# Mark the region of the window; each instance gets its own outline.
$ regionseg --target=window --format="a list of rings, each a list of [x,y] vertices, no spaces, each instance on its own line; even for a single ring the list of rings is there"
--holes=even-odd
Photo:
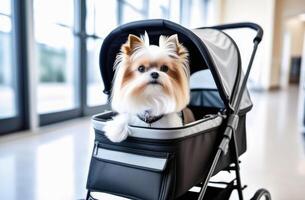
[[[117,16],[113,13],[117,13],[117,1],[110,1],[105,4],[105,2],[98,0],[87,0],[86,3],[86,39],[85,37],[86,42],[87,60],[86,58],[87,68],[87,106],[89,107],[102,105],[107,103],[107,96],[103,92],[103,85],[100,73],[99,62],[99,52],[104,38],[109,34],[112,29],[118,25],[118,21]]]
[[[87,106],[91,107],[94,106],[102,105],[107,103],[107,97],[108,96],[103,93],[103,83],[101,77],[99,65],[99,51],[103,40],[99,38],[99,39],[88,38],[87,41],[87,94]]]
[[[38,89],[37,94],[38,94],[37,109],[39,114],[42,114],[70,110],[79,107],[78,96],[78,90],[77,86],[78,80],[77,66],[75,60],[75,40],[73,32],[74,26],[74,0],[68,0],[63,1],[59,0],[34,0],[34,28],[37,54],[36,54],[39,79]]]
[[[179,20],[179,1],[175,1],[175,5],[171,0],[156,0],[152,1],[146,0],[113,0],[107,1],[107,5],[104,1],[96,0],[86,0],[86,34],[85,34],[87,57],[86,61],[87,79],[86,97],[88,107],[103,105],[107,102],[107,96],[101,92],[103,92],[103,85],[100,73],[99,64],[99,52],[104,38],[115,28],[119,25],[127,22],[151,18],[158,18],[171,19],[178,22]]]
[[[122,8],[120,15],[121,13],[122,18],[120,22],[122,24],[129,22],[148,18],[148,2],[145,0],[124,0],[120,2],[123,4],[119,6],[123,7]]]
[[[100,37],[104,37],[108,35],[118,24],[118,16],[117,18],[118,5],[117,0],[111,0],[106,3],[104,1],[96,0],[86,0],[86,31],[88,35],[95,35]]]
[[[179,18],[179,0],[175,5],[169,0],[156,0],[152,1],[144,0],[111,0],[106,3],[99,0],[86,0],[86,34],[85,41],[86,39],[87,62],[87,99],[87,106],[89,107],[102,105],[107,102],[107,96],[102,93],[103,89],[103,85],[100,73],[99,64],[99,52],[104,38],[115,28],[119,25],[125,23],[132,21],[151,18],[163,18],[168,19],[170,18],[178,22]]]
[[[99,51],[106,36],[119,25],[133,21],[159,18],[168,19],[177,23],[189,22],[192,17],[190,9],[197,5],[199,0],[186,1],[174,0],[111,0],[107,1],[95,0],[37,0],[29,1],[1,0],[0,11],[0,134],[27,128],[29,124],[29,107],[31,98],[29,96],[28,80],[29,67],[36,67],[38,81],[37,88],[37,113],[31,113],[39,115],[40,125],[44,125],[86,115],[90,115],[107,109],[107,97],[103,92],[103,84],[99,67]],[[33,24],[34,30],[28,30],[35,35],[27,36],[27,23]],[[27,66],[27,60],[32,61],[32,54],[35,59],[35,65]],[[28,16],[30,11],[33,11],[33,21],[27,22]],[[34,38],[34,44],[27,44],[29,38]],[[34,47],[28,55],[28,46]],[[210,0],[206,0],[201,4],[206,4]],[[182,4],[188,5],[184,9]],[[188,26],[191,23],[184,23]],[[192,18],[192,23],[196,23]]]
[[[167,0],[121,0],[120,3],[121,12],[119,16],[121,17],[119,21],[120,21],[120,25],[121,24],[133,21],[147,19],[154,19],[158,18],[163,19],[168,19],[175,22],[179,23],[180,13],[180,1],[176,0],[177,1]]]

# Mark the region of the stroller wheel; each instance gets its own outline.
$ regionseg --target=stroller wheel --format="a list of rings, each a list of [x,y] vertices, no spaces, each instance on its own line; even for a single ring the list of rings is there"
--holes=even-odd
[[[271,195],[269,191],[265,189],[260,189],[258,190],[257,190],[253,197],[252,196],[251,200],[271,200]]]

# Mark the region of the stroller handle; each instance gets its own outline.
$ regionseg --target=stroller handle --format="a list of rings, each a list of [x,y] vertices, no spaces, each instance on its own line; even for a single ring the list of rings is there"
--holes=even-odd
[[[214,28],[220,30],[230,29],[245,28],[249,28],[255,30],[257,33],[254,39],[253,38],[253,42],[258,42],[259,44],[262,39],[263,35],[263,29],[258,24],[250,22],[242,22],[240,23],[233,23],[221,25],[219,25],[208,27],[210,28]]]

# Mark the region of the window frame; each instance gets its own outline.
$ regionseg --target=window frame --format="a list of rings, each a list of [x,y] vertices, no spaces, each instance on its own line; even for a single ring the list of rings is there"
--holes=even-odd
[[[12,55],[16,57],[15,62],[12,62],[15,68],[16,72],[16,86],[15,90],[16,96],[16,116],[0,119],[0,135],[3,135],[12,132],[27,129],[29,128],[29,111],[27,106],[29,101],[28,94],[28,71],[26,51],[27,47],[26,32],[26,24],[25,5],[25,1],[12,0],[11,3],[12,12],[11,16],[12,26],[12,35],[13,41],[12,45],[14,50]]]

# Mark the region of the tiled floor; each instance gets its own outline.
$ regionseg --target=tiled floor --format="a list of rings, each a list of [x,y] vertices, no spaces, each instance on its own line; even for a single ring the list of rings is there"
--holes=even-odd
[[[90,155],[94,137],[89,118],[83,118],[41,128],[37,133],[22,132],[0,138],[0,199],[11,200],[66,200],[83,198],[86,192],[85,187]],[[305,159],[304,136],[297,130],[297,87],[292,87],[287,90],[265,93],[252,93],[254,108],[248,115],[248,151],[241,157],[242,163],[241,168],[242,182],[249,185],[245,192],[245,199],[250,199],[256,189],[263,187],[268,188],[275,200],[305,200]],[[220,174],[216,179],[226,179],[228,174]],[[105,199],[118,199],[107,196]],[[234,194],[232,199],[236,199]]]

